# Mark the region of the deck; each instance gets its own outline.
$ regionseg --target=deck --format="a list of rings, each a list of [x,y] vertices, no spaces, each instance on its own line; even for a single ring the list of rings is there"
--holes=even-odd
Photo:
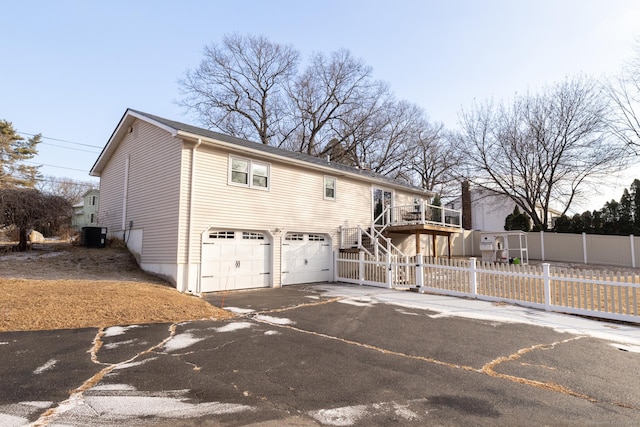
[[[387,215],[379,220],[380,225],[386,225],[384,233],[414,234],[416,237],[416,253],[422,253],[420,234],[425,234],[433,236],[432,240],[433,254],[437,254],[436,247],[436,240],[438,236],[443,236],[447,238],[448,255],[451,257],[451,234],[462,232],[462,218],[461,211],[425,204],[415,204],[417,205],[400,206],[394,207],[388,210]]]

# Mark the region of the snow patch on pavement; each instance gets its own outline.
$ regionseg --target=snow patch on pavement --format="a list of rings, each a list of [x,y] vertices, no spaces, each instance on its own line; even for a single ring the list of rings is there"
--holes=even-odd
[[[335,285],[322,285],[316,287],[324,292],[323,296],[349,298],[339,302],[371,300],[375,303],[389,304],[401,307],[431,312],[430,317],[435,318],[458,317],[486,321],[505,323],[518,323],[550,328],[558,332],[587,336],[627,345],[640,346],[640,328],[630,324],[619,324],[609,323],[605,320],[593,320],[575,316],[506,304],[497,304],[485,301],[430,294],[422,294],[411,292],[361,286]]]
[[[128,326],[115,326],[105,329],[103,337],[111,337],[125,334],[128,330],[140,327],[139,325],[132,325]]]
[[[126,384],[101,384],[103,385],[98,385],[91,388],[90,390],[93,391],[134,391],[137,389],[136,388],[130,385]]]
[[[350,426],[362,422],[363,419],[369,416],[374,416],[382,414],[387,415],[391,415],[395,418],[401,418],[405,420],[414,422],[420,420],[421,416],[409,408],[411,403],[421,402],[423,399],[410,401],[406,404],[399,404],[395,402],[383,402],[366,405],[349,406],[345,407],[330,409],[325,409],[309,412],[310,416],[323,425],[338,426]]]
[[[25,417],[18,416],[9,414],[0,413],[0,424],[4,427],[20,427],[25,426],[29,424],[29,420]]]
[[[51,369],[56,365],[57,361],[58,360],[52,359],[51,359],[33,371],[34,374],[37,375],[41,374],[41,373]]]
[[[137,391],[134,387],[124,384],[112,384],[114,385],[92,387],[82,398],[73,398],[66,402],[52,421],[50,425],[123,425],[132,424],[144,417],[154,417],[166,419],[181,419],[215,415],[230,414],[256,410],[253,406],[220,402],[190,403],[191,399],[188,395],[190,390],[170,390],[159,393],[148,393]],[[104,391],[109,391],[108,395],[100,394]],[[0,424],[4,420],[0,413]],[[93,395],[94,390],[99,393]],[[26,425],[24,423],[15,425]]]
[[[238,314],[248,314],[253,312],[256,310],[250,309],[241,308],[235,307],[226,307],[225,310]]]
[[[610,345],[617,349],[629,352],[638,353],[640,353],[640,346],[629,345],[625,345],[616,343],[610,343]]]
[[[52,401],[24,401],[19,403],[22,405],[25,405],[36,408],[41,409],[45,409],[50,407],[53,403]]]
[[[153,416],[167,418],[188,418],[209,415],[229,414],[252,410],[251,406],[238,404],[211,402],[196,404],[184,402],[188,399],[179,399],[167,397],[143,396],[87,396],[84,403],[100,414],[109,414],[110,418],[122,419],[122,417],[144,417]]]
[[[198,338],[194,336],[190,333],[183,333],[174,336],[168,341],[164,345],[165,350],[169,352],[186,348],[205,339],[203,338]]]
[[[111,343],[103,344],[102,348],[107,349],[113,349],[123,345],[127,345],[132,344],[137,341],[134,339],[130,339],[130,340],[115,342]],[[146,342],[141,342],[142,345],[146,344]]]
[[[21,427],[29,425],[29,417],[33,414],[48,408],[54,403],[50,401],[25,401],[15,404],[0,405],[0,426],[5,427]]]
[[[269,330],[265,332],[264,335],[268,336],[277,335],[281,333],[278,331],[273,330]]]
[[[358,406],[353,406],[330,409],[323,409],[311,412],[308,414],[317,421],[324,425],[344,427],[353,425],[368,414],[367,406],[363,405],[356,405]]]
[[[400,309],[396,309],[395,311],[402,314],[414,316],[419,316],[419,314],[414,312],[409,312],[405,310]]]
[[[225,332],[231,332],[243,329],[252,328],[253,324],[249,322],[233,322],[221,327],[215,328],[215,331],[218,332],[224,333]]]
[[[271,316],[263,315],[256,315],[255,318],[256,320],[263,321],[268,323],[282,325],[286,325],[295,324],[295,322],[289,319],[285,318],[280,318]]]
[[[360,307],[371,307],[376,303],[370,298],[348,298],[350,299],[346,299],[338,301],[339,303],[352,305]]]
[[[135,362],[125,363],[120,364],[115,367],[116,370],[125,369],[132,367],[139,366],[147,363],[148,362],[152,361],[157,359],[157,357],[153,357],[151,358],[150,358]]]

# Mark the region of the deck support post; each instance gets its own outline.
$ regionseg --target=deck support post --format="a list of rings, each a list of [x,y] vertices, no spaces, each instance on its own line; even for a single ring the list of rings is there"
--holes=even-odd
[[[436,258],[438,257],[437,251],[436,238],[436,233],[433,233],[431,234],[432,238],[432,243],[433,253],[433,257]]]

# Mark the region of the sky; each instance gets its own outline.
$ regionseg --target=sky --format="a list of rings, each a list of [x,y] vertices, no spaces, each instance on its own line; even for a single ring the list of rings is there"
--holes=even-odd
[[[320,3],[295,0],[206,0],[6,1],[0,5],[3,17],[0,27],[0,44],[3,60],[0,66],[0,118],[10,121],[25,138],[40,132],[44,138],[34,162],[44,176],[96,182],[88,173],[127,108],[197,125],[197,121],[179,106],[179,79],[201,62],[204,47],[221,41],[226,34],[263,35],[273,42],[292,45],[305,59],[315,52],[330,53],[344,48],[373,68],[373,78],[387,82],[397,97],[421,106],[431,121],[441,122],[455,131],[459,112],[476,101],[509,100],[515,93],[532,92],[579,73],[599,78],[619,72],[626,61],[633,59],[636,40],[640,39],[640,2],[636,0],[400,0],[326,0]],[[618,199],[635,178],[640,178],[640,166],[621,176],[612,176],[602,190],[577,209],[600,209],[606,200]]]

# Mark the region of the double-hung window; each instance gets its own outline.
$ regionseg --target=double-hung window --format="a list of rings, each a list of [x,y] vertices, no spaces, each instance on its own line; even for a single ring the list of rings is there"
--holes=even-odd
[[[335,177],[325,176],[324,179],[324,196],[323,196],[325,200],[335,200],[336,198],[336,179]]]
[[[269,164],[248,159],[230,156],[229,165],[229,184],[234,185],[262,189],[269,189],[270,181],[270,168]]]

